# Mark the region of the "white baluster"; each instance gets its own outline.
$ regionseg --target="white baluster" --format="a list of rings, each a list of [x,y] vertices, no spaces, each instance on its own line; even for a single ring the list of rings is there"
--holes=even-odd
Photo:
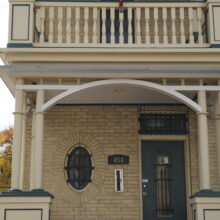
[[[40,43],[44,43],[44,38],[45,24],[44,26],[45,18],[45,8],[43,7],[41,7],[40,12]]]
[[[97,8],[93,8],[93,42],[94,44],[98,42],[97,31],[97,24],[98,20],[96,19],[98,18],[97,14],[98,16],[97,12],[98,12]]]
[[[193,28],[193,9],[192,8],[188,8],[189,23],[189,42],[190,44],[194,44]]]
[[[63,9],[64,8],[60,7],[58,9],[58,43],[62,43],[62,27],[63,13]]]
[[[159,40],[158,29],[158,8],[154,8],[154,42],[155,44],[159,44]]]
[[[198,43],[201,44],[203,43],[202,28],[202,9],[201,8],[197,8],[197,14],[198,28]]]
[[[150,11],[149,13],[149,8],[145,8],[145,30],[146,32],[145,37],[145,41],[147,45],[150,44],[150,36],[149,23],[149,19],[150,15],[149,17]]]
[[[66,43],[71,43],[71,16],[72,12],[71,7],[68,7],[67,10],[67,15],[66,13],[67,18],[66,33]]]
[[[80,25],[79,27],[80,23],[79,25],[80,13],[80,8],[78,7],[76,7],[75,12],[75,43],[77,43],[77,45],[80,41]]]
[[[106,8],[102,8],[102,44],[106,44]]]
[[[48,40],[51,45],[53,42],[53,33],[54,29],[53,25],[54,19],[54,7],[50,7],[49,10],[49,33]]]
[[[168,44],[168,40],[167,29],[167,8],[163,8],[162,11],[163,25],[163,44]]]
[[[124,12],[119,12],[119,44],[123,44],[124,43],[124,39],[123,26]]]
[[[111,8],[110,10],[110,14],[111,26],[111,42],[110,40],[111,44],[115,44],[115,24],[114,26],[115,18],[115,8]]]
[[[181,44],[185,44],[186,39],[185,41],[185,35],[184,20],[184,8],[180,8],[180,38]]]
[[[133,41],[132,37],[133,39],[132,34],[132,8],[128,8],[128,44],[132,44],[132,39]]]
[[[176,9],[175,8],[171,8],[171,14],[172,28],[172,44],[176,44],[177,40],[176,42]]]
[[[84,43],[88,43],[88,24],[89,14],[89,10],[87,6],[85,9],[84,7]]]
[[[136,8],[136,34],[137,34],[136,38],[136,42],[137,44],[141,44],[141,29],[140,25],[141,13],[141,9],[140,8]]]

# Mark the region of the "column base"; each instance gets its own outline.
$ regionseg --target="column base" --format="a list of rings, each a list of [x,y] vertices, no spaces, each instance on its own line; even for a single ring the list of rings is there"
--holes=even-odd
[[[52,201],[53,195],[41,189],[37,190],[27,191],[22,191],[17,189],[13,189],[8,192],[4,192],[0,193],[0,220],[22,220],[26,219],[37,220],[49,220],[50,218],[50,205]]]
[[[192,210],[193,220],[219,220],[220,218],[220,192],[215,192],[211,190],[201,190],[190,197],[190,203],[192,207]]]

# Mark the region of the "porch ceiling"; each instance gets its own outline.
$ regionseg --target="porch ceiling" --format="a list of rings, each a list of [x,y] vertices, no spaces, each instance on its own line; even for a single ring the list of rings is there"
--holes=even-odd
[[[143,88],[131,85],[118,84],[116,85],[110,85],[86,89],[79,92],[73,94],[59,101],[57,104],[141,104],[150,103],[154,104],[161,103],[166,103],[171,104],[169,103],[177,104],[181,102],[160,92],[154,90],[154,91],[148,88]],[[62,92],[48,90],[46,93],[46,102],[52,98]],[[186,92],[183,94],[191,99],[195,96],[196,92]]]

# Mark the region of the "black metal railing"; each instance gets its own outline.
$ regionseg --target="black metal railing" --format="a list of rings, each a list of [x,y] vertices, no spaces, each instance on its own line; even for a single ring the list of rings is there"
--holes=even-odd
[[[68,166],[64,167],[67,177],[66,181],[74,187],[75,189],[80,190],[87,186],[91,181],[92,170],[95,168],[92,165],[91,156],[85,147],[79,146],[75,148],[74,148],[68,156],[67,154],[67,165]]]
[[[170,169],[172,166],[169,162],[169,158],[166,156],[158,156],[156,160],[156,165],[155,163],[156,169],[156,178],[155,180],[157,188],[157,206],[156,210],[158,218],[159,217],[168,217],[172,216],[173,210],[171,203],[171,185],[172,179],[170,176]]]
[[[182,135],[188,133],[186,123],[187,123],[187,119],[185,115],[186,114],[141,114],[139,119],[140,123],[140,129],[139,133],[142,134],[154,134],[173,135]]]

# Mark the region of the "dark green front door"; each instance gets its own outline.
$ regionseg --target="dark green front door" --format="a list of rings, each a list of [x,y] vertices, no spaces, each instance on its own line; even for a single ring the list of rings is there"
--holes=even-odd
[[[141,146],[142,148],[142,181],[143,203],[143,220],[186,220],[186,207],[185,184],[184,159],[184,146],[183,142],[179,141],[144,141]]]

